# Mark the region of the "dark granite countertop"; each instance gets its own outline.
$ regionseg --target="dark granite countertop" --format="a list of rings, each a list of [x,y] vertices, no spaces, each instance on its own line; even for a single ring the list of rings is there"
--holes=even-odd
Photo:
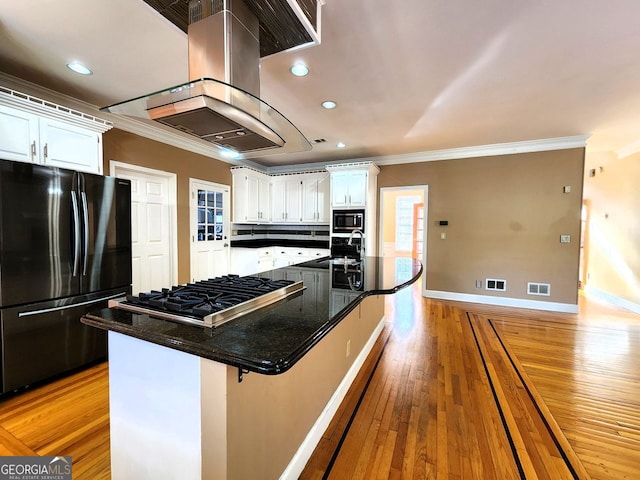
[[[329,332],[368,295],[391,294],[415,282],[422,273],[422,265],[418,260],[407,258],[367,257],[364,261],[347,269],[342,265],[333,265],[326,259],[315,260],[294,266],[263,272],[258,276],[272,278],[301,278],[307,288],[300,293],[213,328],[194,326],[157,318],[147,314],[138,314],[116,309],[103,309],[86,314],[81,320],[85,324],[123,334],[250,371],[265,374],[280,374],[289,369]],[[352,300],[338,311],[332,311],[332,294],[318,295],[319,288],[329,292],[348,293]]]

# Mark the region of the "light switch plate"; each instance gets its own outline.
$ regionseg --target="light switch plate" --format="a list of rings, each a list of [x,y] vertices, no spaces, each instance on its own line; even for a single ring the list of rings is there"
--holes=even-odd
[[[563,234],[561,235],[560,236],[560,243],[570,243],[571,241],[571,235],[569,234]]]

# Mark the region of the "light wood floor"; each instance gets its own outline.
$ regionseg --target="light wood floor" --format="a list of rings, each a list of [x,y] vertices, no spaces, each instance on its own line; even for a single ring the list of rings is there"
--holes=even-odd
[[[640,479],[640,316],[581,298],[579,315],[561,314],[422,299],[418,288],[404,290],[387,299],[387,326],[300,478],[358,479],[389,478],[424,479]],[[108,384],[106,363],[80,373],[0,401],[0,455],[73,455],[74,479],[109,479]]]

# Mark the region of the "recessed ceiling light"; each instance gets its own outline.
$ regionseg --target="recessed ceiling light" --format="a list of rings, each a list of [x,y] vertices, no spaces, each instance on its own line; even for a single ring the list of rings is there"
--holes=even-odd
[[[337,106],[336,102],[332,101],[325,101],[321,104],[323,108],[328,109],[332,109],[336,107]]]
[[[295,63],[290,69],[290,71],[293,75],[298,76],[305,76],[309,73],[309,69],[308,68],[305,64],[301,63]]]
[[[73,62],[68,64],[67,63],[67,67],[73,71],[80,74],[85,75],[90,75],[93,73],[90,69],[83,65],[77,62]]]
[[[338,142],[336,145],[337,148],[345,148],[346,146],[346,144],[342,142]]]

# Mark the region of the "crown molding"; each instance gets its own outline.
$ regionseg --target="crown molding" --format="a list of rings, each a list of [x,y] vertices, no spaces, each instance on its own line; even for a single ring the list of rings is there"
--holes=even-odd
[[[362,158],[358,161],[372,161],[379,165],[389,165],[458,159],[537,152],[578,148],[585,148],[589,135],[572,136],[504,143],[436,150],[379,157]]]

